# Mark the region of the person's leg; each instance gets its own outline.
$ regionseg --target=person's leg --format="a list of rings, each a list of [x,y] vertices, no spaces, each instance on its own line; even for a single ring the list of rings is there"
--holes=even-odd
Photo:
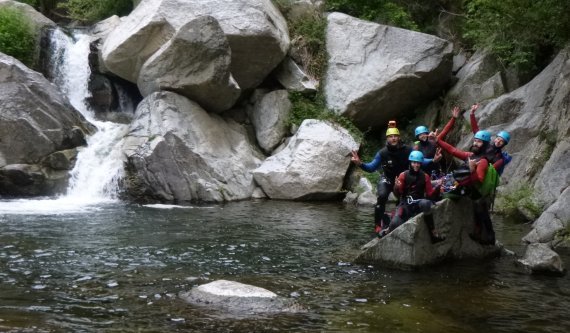
[[[433,219],[433,215],[431,209],[433,205],[432,201],[424,199],[420,199],[418,202],[418,206],[419,210],[423,213],[424,222],[426,223],[432,243],[436,243],[445,240],[445,238],[439,235],[439,234],[435,229],[435,224]]]
[[[408,204],[402,203],[397,206],[394,212],[394,215],[390,223],[389,227],[388,232],[391,232],[402,224],[406,221],[407,221],[410,215],[410,207]]]
[[[386,203],[390,194],[393,189],[393,184],[389,183],[382,177],[379,181],[377,187],[377,196],[378,194],[377,202],[374,213],[374,218],[376,229],[385,229],[389,226],[383,223],[384,219],[385,209]]]
[[[470,235],[472,239],[482,244],[495,244],[495,235],[490,216],[489,211],[489,207],[487,198],[481,198],[473,201],[474,217],[475,228],[474,233]]]

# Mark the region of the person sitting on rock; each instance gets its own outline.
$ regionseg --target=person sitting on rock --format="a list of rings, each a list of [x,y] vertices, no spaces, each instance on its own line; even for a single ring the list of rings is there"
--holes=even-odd
[[[491,166],[487,152],[490,144],[491,134],[487,131],[479,131],[475,134],[472,145],[469,151],[463,151],[454,147],[442,140],[438,140],[436,135],[430,134],[441,148],[452,155],[464,161],[469,170],[469,175],[459,182],[459,186],[461,186],[468,189],[474,204],[475,222],[475,232],[470,236],[475,240],[483,244],[495,244],[495,236],[489,212],[490,202],[490,195],[481,193],[481,189],[487,176],[489,178],[488,171]]]
[[[431,196],[437,191],[432,186],[430,176],[420,169],[424,159],[423,154],[419,151],[412,151],[409,156],[410,165],[409,169],[401,173],[396,180],[395,184],[394,193],[401,199],[395,210],[388,229],[380,233],[379,238],[395,229],[412,217],[420,213],[424,213],[423,217],[429,231],[432,244],[445,240],[436,232],[433,217],[431,210],[433,202],[425,198]]]
[[[490,157],[489,162],[493,164],[494,168],[496,169],[499,174],[502,174],[505,166],[511,161],[512,157],[504,151],[503,153],[503,148],[509,143],[510,139],[510,135],[507,131],[503,130],[498,133],[493,141],[489,146],[486,154]],[[473,134],[475,134],[480,130],[475,116],[475,112],[478,108],[480,104],[474,104],[470,111],[470,122]]]

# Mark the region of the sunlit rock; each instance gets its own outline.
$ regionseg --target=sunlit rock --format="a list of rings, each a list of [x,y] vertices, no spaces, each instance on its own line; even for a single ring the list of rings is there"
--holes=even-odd
[[[183,26],[188,22],[200,16],[211,15],[217,20],[228,39],[231,50],[231,73],[241,89],[248,89],[256,86],[279,64],[286,54],[289,47],[288,29],[284,18],[270,0],[210,0],[194,1],[172,0],[148,0],[140,3],[107,38],[102,49],[102,55],[107,68],[116,74],[132,82],[137,82],[141,66]]]
[[[227,311],[234,313],[243,313],[248,314],[267,313],[296,312],[303,311],[302,308],[293,301],[279,296],[269,290],[254,286],[232,281],[222,280],[212,282],[192,288],[189,292],[184,292],[180,293],[180,297],[185,301],[193,305],[204,306]]]
[[[327,122],[307,118],[301,125],[298,131],[291,139],[285,148],[278,153],[266,159],[260,167],[254,170],[255,180],[269,197],[273,199],[328,199],[339,196],[343,184],[343,180],[350,163],[350,151],[358,149],[358,144],[345,128]]]

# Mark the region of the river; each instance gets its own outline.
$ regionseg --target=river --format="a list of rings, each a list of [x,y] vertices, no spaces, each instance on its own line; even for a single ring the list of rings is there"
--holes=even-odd
[[[112,202],[83,206],[66,205],[50,200],[13,200],[0,202],[0,331],[13,332],[400,332],[566,332],[570,329],[570,281],[568,277],[534,276],[524,274],[514,263],[514,257],[508,256],[487,260],[449,262],[416,271],[401,271],[372,266],[354,264],[352,260],[360,247],[371,238],[371,209],[344,206],[338,203],[309,203],[278,201],[250,201],[225,204],[181,207],[163,205],[143,206]],[[294,299],[307,309],[307,313],[239,317],[210,309],[192,306],[179,299],[178,294],[195,286],[220,279],[232,280],[269,289],[281,296]],[[530,226],[504,222],[495,216],[497,238],[518,255],[525,251],[519,240],[529,230]],[[570,254],[562,253],[564,262],[570,262]]]

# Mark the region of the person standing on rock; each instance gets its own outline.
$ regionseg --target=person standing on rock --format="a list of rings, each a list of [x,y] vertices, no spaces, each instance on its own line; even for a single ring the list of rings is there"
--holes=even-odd
[[[475,230],[471,237],[482,244],[495,244],[495,236],[489,212],[490,204],[490,196],[482,194],[480,190],[488,174],[488,170],[490,166],[488,152],[491,138],[491,134],[487,131],[480,131],[475,134],[472,145],[469,151],[463,151],[454,147],[442,140],[438,139],[434,132],[429,135],[437,142],[438,146],[453,156],[465,161],[465,167],[468,167],[469,173],[465,178],[459,181],[459,186],[468,189],[474,204],[475,222]]]
[[[374,172],[381,168],[383,172],[377,184],[377,202],[374,213],[375,229],[375,233],[381,232],[382,228],[387,228],[389,223],[390,219],[385,213],[385,208],[389,195],[393,190],[396,177],[402,172],[408,169],[408,155],[412,152],[412,148],[401,142],[400,134],[395,121],[390,121],[386,133],[386,146],[378,151],[372,161],[364,164],[356,151],[352,151],[351,161],[353,162],[363,170],[367,172]]]
[[[388,229],[383,231],[378,237],[381,237],[395,229],[412,217],[422,212],[425,224],[426,223],[432,243],[437,243],[446,239],[441,237],[436,230],[431,209],[433,205],[432,201],[426,198],[431,197],[440,187],[433,188],[430,176],[421,169],[424,158],[422,152],[418,151],[412,151],[409,156],[410,168],[399,175],[395,182],[394,192],[400,199],[390,223]]]

